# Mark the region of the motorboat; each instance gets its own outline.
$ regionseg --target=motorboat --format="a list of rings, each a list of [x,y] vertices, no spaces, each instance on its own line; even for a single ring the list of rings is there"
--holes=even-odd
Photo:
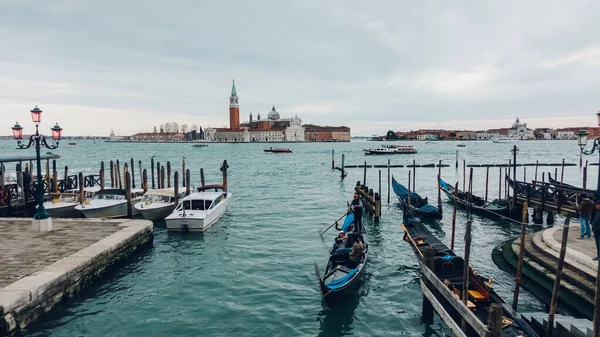
[[[519,141],[519,139],[515,137],[507,136],[509,137],[502,137],[492,138],[492,142],[495,143],[514,143]]]
[[[79,189],[71,189],[63,191],[65,193],[55,194],[52,200],[44,202],[44,207],[51,218],[70,218],[81,217],[81,212],[80,212],[74,208],[81,203],[79,195]],[[83,202],[92,198],[100,189],[99,185],[92,187],[87,187],[83,189],[84,197]]]
[[[125,189],[104,189],[97,192],[92,199],[76,206],[75,209],[79,211],[87,218],[110,218],[125,217],[128,215],[127,194]],[[142,189],[131,189],[132,209],[132,215],[138,214],[138,210],[133,206],[141,201],[144,190]]]
[[[175,193],[174,188],[166,188],[160,189],[148,190],[143,196],[140,202],[136,203],[134,206],[142,217],[148,220],[154,220],[163,219],[173,212],[173,211],[177,205],[175,199]],[[179,199],[185,198],[185,191],[183,188],[179,193]]]
[[[207,147],[208,145],[209,144],[201,143],[199,144],[195,144],[191,146],[193,147]]]
[[[365,155],[375,155],[396,154],[413,154],[417,153],[417,149],[412,146],[389,145],[384,145],[378,148],[364,149]]]
[[[213,224],[225,213],[228,202],[231,197],[232,193],[227,191],[227,187],[220,185],[213,184],[200,187],[194,192],[182,199],[172,213],[165,218],[168,231],[204,231]]]
[[[270,147],[269,149],[265,149],[263,150],[264,152],[279,153],[292,153],[292,150],[287,148],[274,148]]]

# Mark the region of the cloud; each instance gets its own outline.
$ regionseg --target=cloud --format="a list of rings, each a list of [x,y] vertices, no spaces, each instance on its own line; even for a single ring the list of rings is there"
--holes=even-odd
[[[600,43],[598,39],[600,3],[585,1],[480,2],[476,3],[383,1],[373,4],[354,0],[323,2],[316,1],[196,2],[174,0],[167,3],[136,0],[92,2],[70,0],[46,1],[0,1],[0,44],[4,47],[0,57],[0,134],[9,134],[14,119],[29,120],[29,110],[36,104],[45,110],[44,118],[62,123],[65,134],[108,135],[112,126],[121,134],[152,130],[153,126],[168,121],[217,127],[228,124],[228,97],[232,78],[236,79],[243,120],[250,112],[267,114],[274,102],[284,117],[298,114],[305,123],[351,126],[354,135],[368,135],[390,129],[416,129],[421,127],[492,128],[518,117],[532,125],[555,127],[577,122],[587,126],[595,125],[595,113],[598,109],[597,90],[600,85]]]

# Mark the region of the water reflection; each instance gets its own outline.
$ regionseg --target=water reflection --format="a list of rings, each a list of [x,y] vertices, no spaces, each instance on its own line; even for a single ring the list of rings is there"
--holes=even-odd
[[[360,296],[357,292],[356,294],[349,294],[339,300],[330,307],[324,305],[324,309],[319,313],[317,318],[320,322],[320,328],[318,336],[323,337],[328,337],[343,336],[351,334],[355,317],[355,311],[360,301]]]

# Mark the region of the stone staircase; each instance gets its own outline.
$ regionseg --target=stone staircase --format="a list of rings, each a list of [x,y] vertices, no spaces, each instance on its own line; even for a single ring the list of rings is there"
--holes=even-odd
[[[586,319],[575,318],[558,314],[556,314],[554,321],[554,336],[571,337],[593,337],[592,322]],[[547,325],[548,313],[536,312],[534,313],[522,313],[523,317],[536,332],[537,334],[541,336],[545,335],[545,326]]]

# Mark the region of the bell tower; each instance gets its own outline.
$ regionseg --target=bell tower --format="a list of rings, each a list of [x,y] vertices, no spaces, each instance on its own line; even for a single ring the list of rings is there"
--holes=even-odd
[[[239,129],[240,122],[239,113],[239,109],[238,98],[237,94],[234,79],[233,81],[232,90],[231,90],[229,110],[230,116],[230,129]]]

